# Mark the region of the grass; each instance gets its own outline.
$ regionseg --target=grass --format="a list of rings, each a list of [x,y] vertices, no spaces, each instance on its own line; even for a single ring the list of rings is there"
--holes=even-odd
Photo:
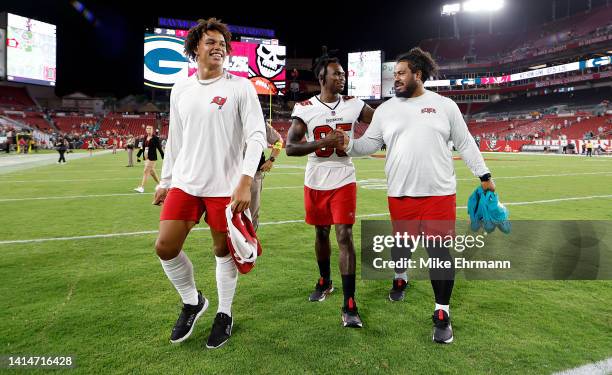
[[[0,244],[0,308],[0,355],[74,355],[76,366],[71,373],[166,373],[189,374],[252,373],[372,374],[439,373],[531,373],[544,374],[612,357],[612,281],[457,281],[451,305],[456,342],[445,347],[431,343],[432,290],[428,281],[413,281],[403,303],[390,303],[386,297],[391,281],[357,281],[357,298],[365,326],[361,331],[340,328],[341,287],[337,263],[337,247],[333,241],[332,274],[339,290],[323,303],[307,303],[307,297],[318,277],[313,247],[315,230],[301,222],[279,225],[261,225],[259,233],[265,252],[252,273],[240,277],[234,308],[235,325],[232,339],[220,350],[203,349],[217,305],[213,258],[209,233],[205,230],[193,231],[184,248],[195,266],[197,285],[211,301],[211,309],[201,318],[191,338],[179,346],[168,344],[169,333],[180,308],[180,300],[163,273],[153,249],[156,233],[103,238]],[[151,205],[151,194],[130,194],[141,178],[142,168],[125,168],[126,152],[73,160],[64,165],[47,165],[0,175],[0,241],[152,231],[157,229],[159,208]],[[487,164],[493,172],[502,202],[522,202],[603,195],[608,198],[563,201],[510,207],[512,220],[612,220],[612,159],[488,154]],[[264,188],[283,187],[262,192],[262,223],[303,219],[302,187],[305,158],[281,157],[264,181]],[[386,190],[367,188],[384,181],[383,159],[355,159],[359,183],[357,215],[387,213]],[[459,206],[464,204],[477,182],[461,161],[456,161]],[[30,200],[25,198],[82,196],[78,198]],[[359,248],[360,229],[357,223],[353,234]],[[458,210],[458,218],[466,219],[465,210]]]

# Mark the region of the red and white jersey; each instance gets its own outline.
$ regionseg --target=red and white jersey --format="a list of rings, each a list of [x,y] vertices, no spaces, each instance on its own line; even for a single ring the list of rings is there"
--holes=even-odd
[[[310,99],[296,104],[293,110],[292,118],[298,118],[307,125],[306,140],[310,142],[323,138],[332,131],[336,129],[343,129],[352,139],[353,129],[359,118],[365,103],[360,99],[348,96],[341,96],[337,102],[331,103],[323,103],[317,95]],[[347,184],[356,182],[354,167],[350,157],[344,152],[333,148],[324,148],[308,155],[308,161],[305,174],[305,185],[311,189],[320,190],[330,190],[339,188]]]

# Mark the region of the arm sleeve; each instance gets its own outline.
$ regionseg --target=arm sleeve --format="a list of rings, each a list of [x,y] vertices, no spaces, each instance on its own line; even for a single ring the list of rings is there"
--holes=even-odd
[[[249,81],[245,80],[245,87],[241,96],[240,113],[246,145],[246,149],[243,162],[242,170],[242,174],[253,177],[256,172],[262,153],[266,145],[266,135],[265,122],[260,104],[255,89]]]
[[[450,125],[450,137],[454,145],[459,152],[464,162],[474,175],[478,177],[490,172],[486,165],[474,139],[470,133],[461,113],[459,108],[456,103],[449,99],[447,103],[449,113]]]
[[[178,106],[176,100],[176,94],[173,88],[171,93],[170,104],[169,129],[164,160],[163,162],[161,174],[160,187],[164,188],[168,188],[171,186],[172,178],[172,169],[177,156],[182,146],[183,132],[183,126],[178,111]]]
[[[350,138],[346,153],[351,156],[356,156],[369,155],[379,150],[382,146],[384,142],[381,126],[380,112],[376,111],[373,118],[364,135],[358,139]]]

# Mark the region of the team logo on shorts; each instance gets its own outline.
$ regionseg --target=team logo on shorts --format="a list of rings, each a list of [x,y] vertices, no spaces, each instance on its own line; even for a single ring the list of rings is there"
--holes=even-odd
[[[219,110],[222,109],[223,106],[226,102],[227,98],[219,97],[221,96],[217,96],[213,98],[210,104],[215,104],[219,106]]]
[[[437,113],[435,108],[426,107],[421,109],[421,113]]]

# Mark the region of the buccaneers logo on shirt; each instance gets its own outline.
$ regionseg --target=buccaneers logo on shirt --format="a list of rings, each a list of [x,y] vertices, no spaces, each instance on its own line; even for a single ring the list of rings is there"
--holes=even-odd
[[[215,104],[219,106],[219,109],[222,109],[223,106],[226,102],[227,98],[219,97],[221,96],[217,96],[212,99],[211,104]]]
[[[435,108],[426,107],[421,109],[421,113],[429,113],[429,114],[433,113],[437,113]]]

